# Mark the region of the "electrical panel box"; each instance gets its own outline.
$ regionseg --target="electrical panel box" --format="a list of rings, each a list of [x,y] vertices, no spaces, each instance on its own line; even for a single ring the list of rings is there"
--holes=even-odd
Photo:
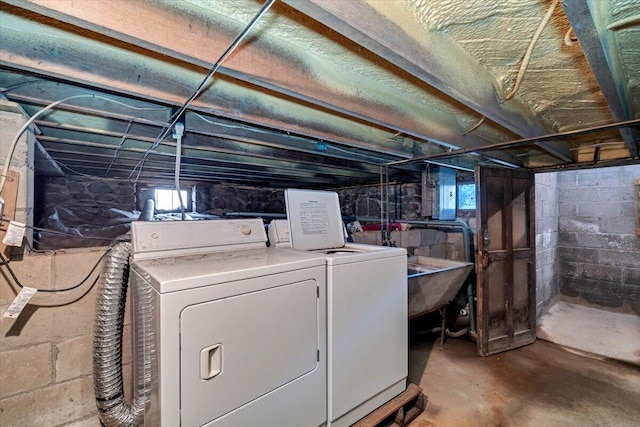
[[[438,178],[438,187],[439,191],[438,204],[438,209],[433,211],[437,216],[434,215],[434,219],[447,220],[456,220],[456,171],[452,169],[443,167],[439,167],[437,172]]]

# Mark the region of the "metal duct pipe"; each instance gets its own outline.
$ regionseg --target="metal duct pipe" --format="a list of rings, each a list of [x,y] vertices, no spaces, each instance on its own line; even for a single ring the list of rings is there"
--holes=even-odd
[[[152,199],[147,199],[142,210],[140,215],[138,219],[138,221],[153,221],[154,217],[155,209],[155,201]]]
[[[134,395],[132,405],[125,403],[122,375],[122,341],[126,295],[129,272],[129,257],[131,249],[131,242],[120,242],[114,246],[105,260],[97,292],[94,338],[93,369],[95,396],[99,416],[104,426],[109,427],[137,426],[141,423],[148,398],[150,381],[145,376],[150,351],[136,349],[136,360],[134,360]],[[136,322],[143,327],[136,328],[136,346],[145,346],[145,340],[141,339],[145,334],[151,333],[152,323],[144,317],[150,310],[136,310]]]

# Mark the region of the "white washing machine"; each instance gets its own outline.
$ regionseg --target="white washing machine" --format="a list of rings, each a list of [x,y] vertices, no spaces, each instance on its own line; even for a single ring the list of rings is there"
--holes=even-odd
[[[213,426],[217,427],[282,426],[296,427],[325,425],[326,419],[326,301],[325,258],[320,255],[266,247],[266,236],[261,219],[182,222],[137,222],[132,224],[133,257],[131,275],[134,298],[134,328],[141,328],[150,321],[154,332],[145,337],[144,343],[136,343],[134,351],[145,351],[147,356],[143,369],[144,375],[151,381],[144,419],[144,426]]]
[[[288,189],[285,195],[289,223],[277,222],[272,227],[289,228],[289,232],[270,233],[283,239],[290,238],[290,246],[295,249],[324,255],[327,265],[327,313],[328,383],[327,396],[328,426],[349,426],[405,390],[408,367],[407,265],[406,249],[362,244],[345,244],[345,234],[337,194],[333,192],[298,190]],[[279,246],[288,246],[282,241]]]

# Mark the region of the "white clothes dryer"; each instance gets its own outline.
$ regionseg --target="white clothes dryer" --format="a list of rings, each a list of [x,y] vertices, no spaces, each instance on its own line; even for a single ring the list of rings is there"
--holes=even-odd
[[[276,234],[281,237],[290,236],[290,247],[325,256],[327,266],[327,315],[328,383],[327,396],[328,426],[349,426],[405,390],[408,371],[407,254],[404,248],[345,243],[345,234],[337,194],[333,192],[298,190],[288,189],[285,193],[288,217],[289,233],[281,232]]]
[[[134,294],[134,329],[141,327],[140,323],[152,322],[154,332],[145,338],[146,343],[136,343],[135,350],[149,352],[148,363],[141,369],[151,381],[149,401],[144,416],[144,426],[281,427],[321,426],[326,423],[326,289],[324,256],[266,247],[266,236],[261,219],[178,222],[137,222],[132,225],[133,260],[131,277]]]

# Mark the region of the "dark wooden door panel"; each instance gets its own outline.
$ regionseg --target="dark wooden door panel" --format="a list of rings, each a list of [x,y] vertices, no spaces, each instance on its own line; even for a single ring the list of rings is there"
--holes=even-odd
[[[478,168],[476,172],[476,185],[479,201],[476,215],[479,226],[476,245],[477,251],[476,261],[478,304],[478,352],[482,355],[489,355],[531,343],[535,340],[535,282],[534,185],[533,174],[527,171],[499,169]]]

